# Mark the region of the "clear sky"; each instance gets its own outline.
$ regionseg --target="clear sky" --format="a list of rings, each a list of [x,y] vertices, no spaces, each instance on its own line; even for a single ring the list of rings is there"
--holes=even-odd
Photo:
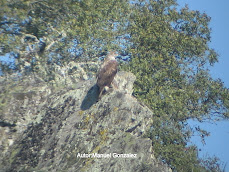
[[[211,48],[214,48],[219,55],[219,61],[216,65],[209,70],[213,78],[220,78],[224,83],[227,88],[229,88],[229,0],[177,0],[178,4],[183,7],[186,3],[191,10],[197,10],[201,12],[205,12],[211,17],[211,21],[210,26],[212,29],[212,37],[210,45]],[[206,145],[203,145],[198,137],[193,137],[192,142],[198,145],[201,150],[199,153],[200,156],[204,156],[207,154],[211,156],[215,155],[221,159],[225,164],[227,162],[226,171],[229,171],[229,121],[224,121],[213,124],[207,123],[201,124],[202,128],[212,133],[206,140]],[[199,124],[198,122],[191,122],[192,126]]]

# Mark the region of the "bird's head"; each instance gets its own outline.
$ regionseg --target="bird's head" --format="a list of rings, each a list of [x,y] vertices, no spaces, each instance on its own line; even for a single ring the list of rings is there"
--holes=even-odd
[[[112,51],[107,55],[107,59],[110,60],[117,60],[115,59],[118,55],[119,54],[114,51]]]

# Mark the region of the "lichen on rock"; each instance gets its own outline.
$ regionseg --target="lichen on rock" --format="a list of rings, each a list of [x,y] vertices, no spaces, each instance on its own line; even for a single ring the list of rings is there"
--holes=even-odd
[[[2,135],[1,142],[0,165],[0,169],[5,172],[23,171],[64,171],[68,172],[83,171],[158,171],[162,172],[171,171],[166,165],[159,162],[154,158],[152,144],[150,139],[144,137],[145,132],[152,124],[152,118],[153,114],[151,110],[140,103],[132,95],[135,77],[132,73],[120,71],[114,79],[119,88],[110,90],[98,100],[98,90],[95,77],[91,77],[93,72],[88,77],[82,67],[74,68],[73,72],[73,64],[71,68],[65,68],[66,73],[72,73],[62,76],[64,72],[57,74],[55,84],[50,85],[40,79],[41,78],[28,76],[17,83],[9,81],[3,86],[6,91],[1,96],[7,95],[6,102],[2,108],[0,131]]]

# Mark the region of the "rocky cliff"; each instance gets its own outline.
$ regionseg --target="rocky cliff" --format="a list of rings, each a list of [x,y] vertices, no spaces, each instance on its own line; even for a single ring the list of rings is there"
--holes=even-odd
[[[46,171],[55,172],[59,171],[64,172],[89,171],[97,172],[106,171],[122,172],[135,171],[141,171],[164,172],[171,171],[167,166],[159,162],[154,158],[152,144],[150,140],[144,137],[144,133],[152,124],[152,118],[153,114],[148,108],[137,101],[132,95],[132,90],[135,77],[133,74],[126,72],[119,72],[115,78],[119,89],[110,90],[98,101],[98,90],[93,70],[97,68],[97,64],[91,64],[90,69],[86,71],[84,64],[72,63],[64,68],[56,68],[55,82],[48,84],[37,76],[28,76],[21,78],[11,76],[9,79],[1,78],[0,91],[0,131],[1,135],[0,142],[0,172],[12,172],[16,171],[25,172],[35,171],[46,172]]]

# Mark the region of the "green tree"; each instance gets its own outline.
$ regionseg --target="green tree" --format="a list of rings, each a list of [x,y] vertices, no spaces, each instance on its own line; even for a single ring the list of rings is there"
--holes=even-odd
[[[63,64],[71,61],[88,60],[92,60],[108,49],[120,49],[119,42],[117,38],[118,36],[122,35],[125,28],[124,23],[126,12],[127,4],[125,0],[119,1],[113,0],[109,1],[101,0],[90,0],[86,1],[74,0],[64,2],[59,0],[43,0],[39,1],[31,0],[14,0],[10,1],[0,1],[1,9],[0,16],[1,20],[0,27],[1,27],[0,34],[1,32],[0,38],[1,48],[0,55],[4,55],[9,52],[11,57],[15,59],[14,69],[22,73],[34,72],[48,81],[52,80],[53,64],[63,65]],[[6,69],[6,64],[2,64]]]
[[[196,119],[201,122],[208,119],[215,119],[215,117],[228,118],[229,96],[228,91],[220,80],[213,80],[209,74],[208,67],[217,61],[217,54],[214,50],[209,48],[208,44],[210,40],[210,31],[209,26],[210,18],[204,13],[202,14],[198,11],[191,11],[187,6],[179,11],[177,10],[175,1],[158,0],[160,1],[150,1],[143,4],[139,3],[133,11],[129,28],[133,47],[130,51],[132,53],[132,57],[126,68],[136,74],[137,78],[134,95],[145,102],[155,112],[154,120],[154,124],[148,136],[152,139],[156,155],[165,162],[171,165],[174,170],[181,171],[204,171],[196,158],[196,152],[193,148],[186,150],[187,144],[195,129],[188,127],[187,119]],[[204,137],[210,135],[206,131],[196,128],[196,133],[198,131],[204,142]]]
[[[7,55],[15,59],[14,65],[1,62],[1,70],[6,74],[15,71],[25,74],[33,73],[42,77],[48,82],[54,79],[53,65],[64,65],[72,61],[91,61],[96,60],[106,51],[113,49],[128,57],[122,64],[121,68],[133,72],[137,78],[134,88],[134,95],[150,107],[154,113],[153,119],[154,123],[150,131],[145,135],[151,138],[156,156],[164,162],[169,164],[174,171],[220,171],[219,165],[215,159],[199,161],[196,146],[187,146],[193,133],[197,132],[203,140],[210,134],[199,127],[191,128],[188,124],[188,119],[196,119],[201,122],[214,119],[227,119],[229,115],[228,111],[229,105],[229,92],[220,80],[214,80],[209,74],[209,67],[217,62],[218,56],[216,52],[207,45],[211,39],[210,35],[211,31],[209,27],[210,18],[207,14],[189,10],[188,6],[178,10],[176,0],[140,0],[136,1],[118,0],[89,0],[85,1],[79,0],[62,1],[58,0],[14,0],[10,1],[2,0],[0,4],[0,55]]]
[[[155,112],[153,129],[147,135],[152,139],[156,155],[164,161],[171,165],[171,167],[179,171],[202,171],[195,156],[196,151],[192,149],[184,150],[192,134],[194,129],[188,128],[187,119],[196,119],[201,122],[208,119],[214,119],[217,117],[228,118],[229,96],[228,91],[220,80],[213,80],[209,74],[208,67],[217,61],[217,53],[208,47],[208,43],[210,40],[210,31],[209,27],[210,17],[197,11],[190,11],[187,6],[179,11],[177,10],[175,1],[158,0],[160,1],[150,1],[143,4],[139,3],[133,11],[129,28],[133,45],[131,51],[132,57],[126,68],[136,74],[137,78],[134,95],[145,102]],[[209,133],[199,128],[196,128],[203,140]]]

